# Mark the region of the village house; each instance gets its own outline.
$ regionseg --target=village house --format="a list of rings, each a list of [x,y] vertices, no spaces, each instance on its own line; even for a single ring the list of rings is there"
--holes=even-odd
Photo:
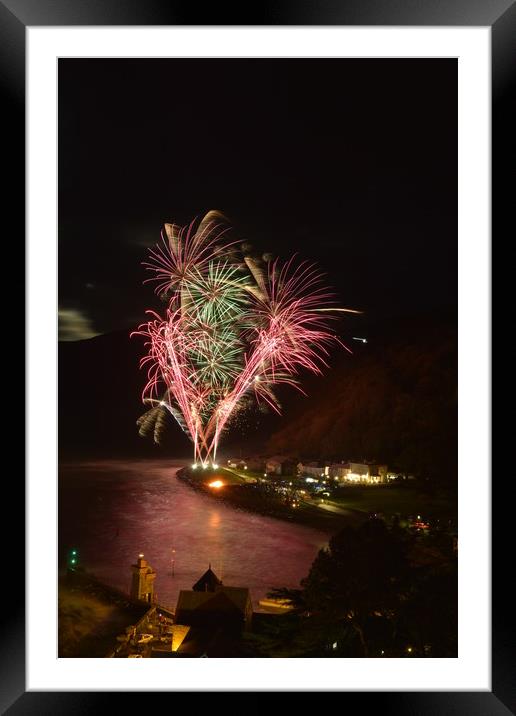
[[[367,484],[379,484],[387,482],[387,466],[374,463],[367,463],[350,462],[337,465],[330,466],[330,475],[335,478],[340,482]]]
[[[246,461],[242,459],[231,458],[227,460],[227,464],[229,468],[238,469],[242,470],[243,469],[247,469],[247,465]]]
[[[370,465],[370,477],[373,482],[380,483],[385,483],[389,480],[387,479],[388,473],[388,469],[387,465],[383,464],[377,464],[375,463]]]
[[[269,475],[293,475],[295,472],[295,463],[292,459],[285,456],[277,455],[279,456],[273,456],[267,459],[265,465],[265,472]]]
[[[297,466],[297,472],[299,476],[304,476],[316,480],[325,479],[331,479],[336,483],[361,484],[380,484],[388,481],[388,474],[387,465],[382,464],[370,463],[346,462],[342,461],[341,463],[318,462],[299,462]]]
[[[298,475],[303,476],[310,477],[315,479],[319,479],[329,475],[329,464],[322,464],[318,462],[306,462],[308,463],[299,462],[297,465],[297,471]]]
[[[223,630],[235,634],[249,630],[251,626],[253,609],[249,589],[245,587],[232,587],[224,586],[221,580],[215,575],[210,566],[200,579],[196,582],[191,590],[180,590],[175,614],[177,623],[199,628]]]

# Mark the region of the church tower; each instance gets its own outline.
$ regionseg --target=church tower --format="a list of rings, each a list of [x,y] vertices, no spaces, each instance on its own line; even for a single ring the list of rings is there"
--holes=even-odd
[[[144,558],[144,555],[140,553],[136,564],[131,565],[132,574],[131,589],[130,594],[132,599],[152,603],[154,599],[154,582],[156,573]]]

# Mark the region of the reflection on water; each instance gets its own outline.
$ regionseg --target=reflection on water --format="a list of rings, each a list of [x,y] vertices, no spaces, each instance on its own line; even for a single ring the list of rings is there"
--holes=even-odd
[[[210,516],[209,523],[210,527],[216,530],[220,525],[220,521],[221,519],[220,514],[217,510],[213,510],[210,512]]]
[[[175,476],[180,463],[161,460],[147,461],[105,461],[61,464],[59,480],[59,564],[64,565],[67,548],[78,547],[83,566],[103,580],[125,591],[129,589],[130,565],[142,551],[157,573],[155,589],[161,604],[174,606],[180,589],[189,589],[210,564],[228,586],[249,586],[255,606],[271,587],[296,587],[306,574],[317,552],[327,541],[327,535],[317,530],[246,512],[215,502],[211,498],[193,490]]]

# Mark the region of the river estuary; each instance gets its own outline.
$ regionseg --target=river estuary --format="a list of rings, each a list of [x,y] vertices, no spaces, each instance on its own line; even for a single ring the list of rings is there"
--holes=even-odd
[[[100,579],[127,592],[131,577],[130,566],[141,551],[157,573],[155,589],[160,604],[174,607],[180,589],[190,589],[209,565],[227,586],[249,586],[255,609],[271,587],[296,587],[307,573],[318,550],[327,543],[328,535],[315,529],[243,511],[219,502],[193,489],[176,477],[176,472],[184,463],[167,460],[130,460],[65,463],[60,465],[59,486],[59,559],[61,568],[66,562],[67,549],[78,549],[81,564]]]

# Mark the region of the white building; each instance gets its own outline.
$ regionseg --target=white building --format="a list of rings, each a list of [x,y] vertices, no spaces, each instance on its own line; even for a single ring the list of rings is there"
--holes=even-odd
[[[331,464],[329,467],[329,476],[336,481],[340,481],[345,479],[349,472],[349,463],[341,463]]]
[[[297,466],[298,475],[310,477],[316,479],[330,479],[337,483],[360,484],[378,484],[388,482],[388,471],[386,465],[353,462],[329,463],[315,463],[317,462],[304,463],[300,462]]]
[[[382,465],[365,463],[349,462],[348,463],[334,464],[330,466],[330,475],[335,481],[340,482],[362,484],[379,484],[387,482],[387,465]]]
[[[316,462],[312,462],[306,463],[298,462],[297,469],[298,475],[303,476],[312,477],[318,479],[325,476],[328,476],[329,472],[329,466],[325,466],[320,464]]]

